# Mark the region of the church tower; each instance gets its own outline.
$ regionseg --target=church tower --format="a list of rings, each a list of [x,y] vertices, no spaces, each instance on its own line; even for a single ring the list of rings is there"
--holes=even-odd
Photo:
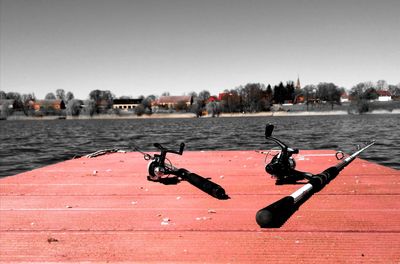
[[[300,90],[301,88],[299,76],[298,76],[295,87],[296,90]]]

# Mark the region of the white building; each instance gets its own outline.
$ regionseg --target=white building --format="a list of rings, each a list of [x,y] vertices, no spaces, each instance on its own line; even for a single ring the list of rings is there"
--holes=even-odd
[[[388,91],[384,90],[379,90],[377,91],[379,98],[378,96],[378,101],[385,102],[390,101],[392,100],[391,95],[392,94]]]

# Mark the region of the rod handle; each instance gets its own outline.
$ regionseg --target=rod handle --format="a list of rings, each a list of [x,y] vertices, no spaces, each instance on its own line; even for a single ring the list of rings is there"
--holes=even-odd
[[[294,212],[296,209],[294,198],[290,196],[287,196],[271,204],[264,208],[259,210],[256,214],[256,221],[258,225],[262,228],[273,227],[279,227],[285,221],[287,216]]]
[[[228,196],[223,188],[219,185],[201,176],[194,173],[192,173],[185,169],[180,169],[177,171],[177,175],[181,177],[183,179],[187,181],[196,187],[216,198],[221,199],[226,199],[229,197]]]

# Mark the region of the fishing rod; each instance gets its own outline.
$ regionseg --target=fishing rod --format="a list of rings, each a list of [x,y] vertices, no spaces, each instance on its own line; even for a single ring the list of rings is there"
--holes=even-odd
[[[148,166],[148,180],[151,181],[160,182],[164,184],[176,184],[183,180],[187,181],[196,187],[216,198],[221,200],[229,198],[224,189],[219,185],[197,174],[191,172],[183,168],[178,168],[174,167],[167,157],[166,158],[167,153],[182,155],[184,150],[185,144],[181,143],[178,151],[168,149],[158,143],[155,143],[154,146],[160,150],[160,154],[154,154],[154,156],[140,151],[144,156],[144,159],[149,161]],[[173,174],[173,177],[169,176]]]
[[[295,151],[293,151],[284,144],[280,144],[282,148],[283,155],[274,157],[270,164],[267,165],[268,168],[267,172],[272,172],[277,177],[282,177],[288,173],[295,173],[292,175],[286,176],[282,179],[298,180],[304,175],[304,179],[308,179],[308,183],[303,186],[290,195],[285,197],[258,211],[256,215],[256,220],[260,227],[280,227],[300,206],[303,203],[310,197],[321,190],[332,180],[361,153],[373,145],[376,141],[372,141],[340,162],[336,165],[328,168],[319,174],[313,174],[294,170],[293,164],[287,161]],[[266,137],[271,137],[273,125],[267,125],[266,130]]]

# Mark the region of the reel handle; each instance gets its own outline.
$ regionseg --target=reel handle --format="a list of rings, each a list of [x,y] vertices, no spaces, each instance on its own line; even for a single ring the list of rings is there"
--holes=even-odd
[[[165,165],[166,155],[167,153],[171,153],[175,154],[182,155],[185,145],[183,142],[180,145],[180,147],[179,151],[168,149],[164,147],[159,143],[154,143],[154,146],[160,150],[162,152],[159,154],[155,154],[153,159],[149,158],[147,160],[152,160],[149,162],[148,169],[149,173],[153,181],[154,180],[158,180],[161,176],[169,174],[173,174],[173,169],[172,169]],[[146,155],[145,158],[146,160]]]
[[[272,132],[274,128],[275,127],[271,124],[269,124],[266,126],[265,133],[265,137],[266,139],[274,142],[281,148],[283,155],[289,157],[293,154],[298,154],[299,152],[299,150],[297,149],[293,149],[289,147],[284,143],[280,140],[272,136]],[[268,142],[264,142],[264,144],[268,144]]]
[[[168,149],[164,147],[159,143],[154,143],[154,146],[160,150],[162,154],[171,153],[175,154],[182,155],[182,154],[184,150],[185,144],[182,142],[180,145],[179,151],[175,151],[175,150]]]

